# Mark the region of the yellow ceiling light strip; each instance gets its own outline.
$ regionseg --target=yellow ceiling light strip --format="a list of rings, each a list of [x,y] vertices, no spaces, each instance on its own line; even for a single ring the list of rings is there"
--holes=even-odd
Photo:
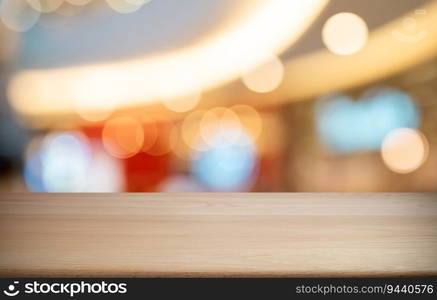
[[[287,62],[285,66],[285,74],[284,83],[271,98],[281,102],[308,98],[331,92],[342,90],[378,81],[406,70],[437,56],[437,2],[433,2],[419,11],[426,13],[418,14],[414,11],[394,21],[371,33],[366,46],[359,52],[353,55],[347,56],[336,55],[327,50],[322,50]],[[413,21],[417,29],[413,34],[405,30],[406,23]]]

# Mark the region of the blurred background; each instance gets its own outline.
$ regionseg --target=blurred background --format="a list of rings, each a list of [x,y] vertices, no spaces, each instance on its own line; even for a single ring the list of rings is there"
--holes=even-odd
[[[395,191],[416,192],[437,191],[437,1],[423,0],[240,0],[0,0],[0,192],[235,192],[327,192],[331,191],[372,192]]]

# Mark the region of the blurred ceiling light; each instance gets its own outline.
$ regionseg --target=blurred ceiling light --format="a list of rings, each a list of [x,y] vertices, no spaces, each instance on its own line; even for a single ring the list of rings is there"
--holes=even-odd
[[[117,158],[128,158],[138,153],[143,146],[144,138],[144,133],[142,125],[137,119],[129,117],[116,117],[109,120],[104,126],[102,134],[102,142],[107,152]]]
[[[323,42],[330,51],[336,54],[343,55],[351,55],[361,50],[365,45],[368,39],[368,28],[366,22],[358,15],[351,13],[338,13],[328,19],[323,28],[322,35]]]
[[[285,65],[285,80],[288,84],[283,84],[272,96],[272,102],[278,104],[295,100],[305,99],[350,88],[375,82],[398,73],[435,57],[437,49],[437,39],[433,38],[437,35],[437,1],[431,1],[422,7],[427,13],[419,16],[413,11],[391,22],[372,32],[366,45],[363,49],[354,55],[334,55],[328,50],[322,50],[288,61]],[[427,35],[423,39],[418,39],[413,43],[400,40],[393,32],[404,29],[405,18],[414,18],[416,22],[417,32],[426,31]]]
[[[23,0],[3,0],[0,4],[0,17],[3,23],[10,29],[19,32],[23,32],[28,30],[34,26],[38,22],[40,15],[40,9],[34,9],[30,6],[28,2]],[[33,7],[38,7],[39,2],[35,2]]]
[[[251,90],[258,93],[265,93],[270,92],[277,88],[281,83],[283,79],[284,71],[284,67],[280,59],[276,56],[272,56],[264,61],[258,65],[253,69],[249,70],[242,75],[242,80],[246,87]]]
[[[205,90],[219,86],[237,78],[241,73],[256,67],[272,54],[278,54],[297,40],[329,0],[253,0],[245,4],[245,9],[234,12],[231,24],[204,39],[195,46],[139,59],[134,59],[122,62],[110,62],[102,64],[43,70],[29,70],[18,73],[11,80],[8,87],[9,97],[15,109],[24,114],[31,115],[70,113],[73,109],[72,105],[79,97],[86,101],[103,103],[107,100],[115,99],[123,99],[123,106],[129,106],[159,102],[160,91],[171,86],[176,95],[182,96],[197,88]]]
[[[145,3],[149,2],[151,0],[106,0],[106,1],[111,8],[115,11],[119,13],[131,13],[137,10],[142,7]]]
[[[202,95],[200,91],[201,90],[196,89],[184,95],[179,96],[169,95],[165,95],[161,94],[161,98],[164,105],[169,109],[176,112],[186,112],[196,107],[200,100]]]
[[[28,143],[24,159],[23,177],[27,187],[31,192],[47,192],[47,189],[45,188],[42,176],[42,165],[41,156],[39,151],[44,140],[43,136],[37,136],[33,138]]]
[[[425,136],[420,131],[407,128],[401,128],[393,131],[384,139],[381,150],[381,154],[384,162],[388,168],[397,173],[406,174],[414,171],[420,167],[426,160],[428,156],[429,148],[428,142]]]
[[[32,8],[40,12],[47,13],[48,13],[52,12],[56,10],[61,6],[64,1],[65,0],[27,0],[27,1]]]

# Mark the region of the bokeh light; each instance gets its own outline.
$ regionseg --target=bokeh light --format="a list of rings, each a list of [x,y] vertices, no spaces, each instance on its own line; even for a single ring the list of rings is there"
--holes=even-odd
[[[143,5],[152,0],[106,0],[107,4],[115,11],[119,13],[131,13],[137,11]]]
[[[144,140],[144,131],[141,123],[135,118],[125,116],[112,118],[104,126],[102,134],[102,140],[106,151],[115,157],[120,158],[127,158],[132,156],[139,152],[142,149]]]
[[[426,160],[428,156],[429,148],[427,139],[420,131],[408,128],[399,128],[389,133],[383,142],[381,149],[381,154],[384,162],[388,168],[397,173],[403,174],[412,172],[419,168]]]
[[[210,190],[215,191],[246,191],[250,189],[255,171],[256,167],[256,151],[255,146],[249,134],[241,130],[241,128],[235,129],[228,129],[216,136],[222,141],[224,136],[228,134],[232,137],[239,136],[239,140],[235,143],[222,146],[218,146],[218,143],[212,143],[216,145],[211,147],[205,151],[195,151],[192,155],[192,171],[195,177],[199,182]]]
[[[159,190],[159,186],[169,177],[171,170],[171,156],[168,152],[160,155],[154,155],[144,152],[140,152],[135,155],[124,160],[123,159],[124,167],[124,171],[126,190],[132,192],[155,192]]]
[[[32,8],[27,1],[23,0],[4,0],[0,2],[0,17],[2,21],[8,28],[18,32],[23,32],[28,30],[34,26],[38,21],[40,17],[40,12],[41,8],[37,9]],[[39,2],[34,2],[34,6],[37,7]]]
[[[24,158],[24,162],[23,177],[28,189],[32,192],[47,192],[46,188],[45,188],[42,176],[42,165],[41,156],[39,150],[43,142],[43,138],[39,136],[33,138],[27,146],[26,153]]]
[[[19,36],[17,36],[15,32],[11,31],[8,27],[2,25],[0,20],[0,36],[2,41],[2,46],[0,49],[0,62],[8,61],[10,59],[14,58],[15,54],[19,51],[20,47],[20,40]],[[0,13],[0,19],[1,17],[1,11]],[[6,41],[8,42],[3,42]]]
[[[188,175],[175,175],[171,177],[170,177],[160,185],[159,191],[164,192],[182,192],[186,193],[195,192],[202,192],[207,190],[197,183],[195,179]]]
[[[399,90],[391,88],[380,89],[372,90],[365,94],[359,101],[355,101],[344,95],[333,95],[321,98],[316,105],[316,124],[318,133],[325,145],[332,151],[342,153],[361,151],[378,150],[385,136],[394,129],[401,128],[417,128],[420,123],[420,114],[414,103],[413,99],[407,94]]]
[[[292,130],[288,127],[284,127],[281,121],[276,115],[276,114],[272,112],[270,113],[264,113],[262,116],[263,128],[264,128],[260,135],[256,141],[258,153],[261,155],[270,157],[275,156],[283,150],[289,142],[287,138],[287,134]]]
[[[164,105],[169,109],[176,112],[186,112],[191,110],[196,107],[199,102],[201,98],[202,94],[200,90],[196,90],[189,93],[187,93],[181,96],[173,95],[161,95],[161,98]]]
[[[284,73],[284,67],[280,59],[276,56],[272,56],[265,60],[253,69],[247,71],[242,74],[242,80],[246,87],[251,90],[258,93],[265,93],[270,92],[276,89],[281,83],[283,79]]]
[[[109,155],[100,144],[99,142],[94,142],[92,146],[93,151],[89,166],[87,170],[86,183],[84,190],[84,192],[103,192],[107,193],[112,192],[120,192],[124,191],[124,185],[123,166],[121,161]]]
[[[78,6],[82,6],[87,4],[92,0],[66,0],[66,2],[70,3],[70,4]]]
[[[322,37],[325,46],[332,52],[339,55],[350,55],[358,52],[366,45],[368,38],[368,28],[366,23],[359,15],[344,12],[336,14],[328,19],[323,28]]]
[[[104,149],[99,141],[90,141],[83,134],[76,132],[57,132],[46,135],[44,138],[38,137],[33,138],[28,146],[25,157],[24,176],[25,182],[29,190],[33,192],[122,192],[124,189],[123,166],[121,161],[109,155]]]
[[[45,189],[49,192],[82,192],[86,186],[87,180],[87,173],[90,160],[90,149],[84,136],[77,133],[60,132],[48,135],[45,139],[40,151],[42,177]]]

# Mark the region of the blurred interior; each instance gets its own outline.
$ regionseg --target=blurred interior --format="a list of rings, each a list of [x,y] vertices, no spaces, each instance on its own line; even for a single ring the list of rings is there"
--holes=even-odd
[[[0,192],[7,192],[387,192],[437,192],[437,2],[428,0],[305,0],[187,0],[0,0]]]

